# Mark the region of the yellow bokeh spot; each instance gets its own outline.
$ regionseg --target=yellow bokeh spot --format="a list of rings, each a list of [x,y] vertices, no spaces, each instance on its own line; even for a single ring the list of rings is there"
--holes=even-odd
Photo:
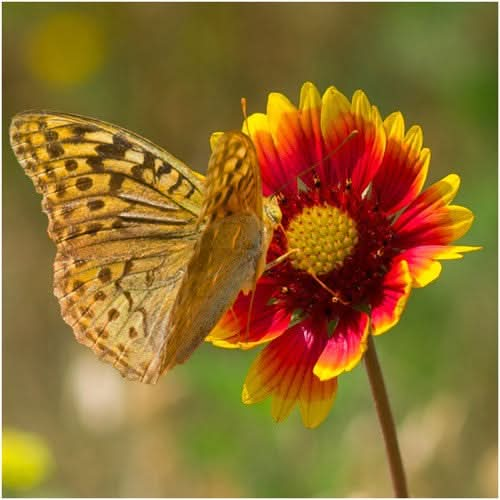
[[[64,12],[42,19],[32,33],[28,43],[26,55],[28,66],[36,78],[54,86],[69,86],[77,84],[85,80],[98,70],[103,61],[106,50],[105,35],[94,17],[81,13]]]
[[[53,465],[53,458],[49,449],[42,438],[35,434],[12,429],[4,429],[3,433],[2,448],[2,465],[3,487],[12,491],[24,491],[29,490],[39,485],[48,475]]]
[[[327,205],[303,208],[305,209],[292,219],[286,232],[289,250],[296,250],[290,256],[291,263],[296,268],[317,275],[328,273],[341,265],[346,257],[351,254],[358,241],[358,235],[355,222],[348,214],[337,208]]]

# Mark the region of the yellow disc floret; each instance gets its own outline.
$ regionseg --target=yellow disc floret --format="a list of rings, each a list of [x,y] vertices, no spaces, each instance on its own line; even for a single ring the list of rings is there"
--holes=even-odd
[[[305,207],[303,211],[294,217],[291,221],[286,232],[289,250],[294,250],[290,256],[291,263],[296,268],[317,275],[325,274],[341,266],[345,258],[350,255],[358,240],[358,235],[355,222],[347,213],[335,207],[326,205],[320,206]]]

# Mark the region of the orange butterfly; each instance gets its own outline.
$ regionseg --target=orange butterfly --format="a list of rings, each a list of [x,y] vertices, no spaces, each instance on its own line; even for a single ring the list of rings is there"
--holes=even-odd
[[[281,214],[276,200],[263,198],[256,152],[250,139],[239,130],[222,134],[216,142],[205,179],[167,152],[135,134],[107,123],[75,115],[45,112],[27,112],[15,115],[10,130],[11,144],[17,158],[43,198],[42,206],[49,219],[49,235],[57,247],[54,269],[54,292],[60,303],[63,318],[73,328],[76,338],[129,379],[155,383],[160,375],[177,364],[184,362],[210,332],[241,290],[248,292],[264,270],[266,254],[274,229],[280,222]]]

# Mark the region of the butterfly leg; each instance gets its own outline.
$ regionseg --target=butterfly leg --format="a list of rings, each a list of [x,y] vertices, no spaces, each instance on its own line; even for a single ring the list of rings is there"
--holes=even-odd
[[[295,253],[299,250],[297,249],[292,249],[287,252],[276,259],[266,264],[265,269],[265,271],[267,271],[286,260],[291,254]]]
[[[349,303],[343,300],[338,292],[336,292],[329,288],[324,282],[320,280],[316,274],[312,271],[309,271],[309,273],[312,277],[318,284],[332,295],[332,302],[336,303],[339,302],[345,305],[348,305]]]
[[[249,306],[249,309],[246,327],[245,332],[245,338],[244,343],[248,342],[251,318],[253,310],[254,296],[255,298],[256,282],[253,287]]]

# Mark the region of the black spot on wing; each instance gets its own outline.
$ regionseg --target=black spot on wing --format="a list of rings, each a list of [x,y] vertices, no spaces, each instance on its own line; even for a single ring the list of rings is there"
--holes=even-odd
[[[94,156],[87,158],[87,164],[96,172],[100,172],[104,171],[104,169],[103,158],[99,156]]]
[[[105,204],[103,200],[98,199],[96,200],[90,200],[86,203],[90,211],[98,210],[104,207]]]
[[[63,155],[64,153],[64,149],[60,143],[56,142],[50,142],[46,145],[46,149],[48,154],[50,158],[56,158]]]
[[[93,183],[92,179],[88,177],[79,177],[76,182],[76,186],[79,190],[84,191],[88,190],[92,187]]]
[[[243,158],[239,158],[236,162],[234,166],[234,170],[235,172],[239,170],[242,166],[244,162],[244,160]],[[245,156],[246,158],[246,155]]]
[[[132,176],[137,179],[142,179],[144,167],[141,165],[134,165],[131,170]]]
[[[125,179],[125,176],[121,174],[115,173],[111,173],[110,176],[110,180],[109,187],[112,192],[114,192],[120,189]]]
[[[73,134],[75,137],[82,138],[86,133],[90,133],[99,131],[101,129],[97,126],[89,123],[90,124],[81,124],[75,125],[72,129]]]
[[[120,134],[115,134],[113,137],[113,144],[100,144],[95,147],[96,152],[101,156],[109,158],[123,158],[128,150],[132,148],[132,144],[124,137]]]
[[[145,150],[144,152],[143,150],[144,158],[142,165],[145,168],[149,168],[153,169],[155,164],[155,156],[149,151]]]
[[[49,142],[56,141],[58,138],[59,137],[57,132],[53,130],[49,130],[44,133],[45,140]]]
[[[76,160],[72,159],[69,159],[65,161],[65,167],[68,172],[76,170],[78,168],[78,164]]]
[[[177,173],[178,175],[176,182],[169,187],[168,190],[167,190],[169,194],[171,194],[177,190],[181,185],[184,178],[180,173]]]
[[[232,195],[234,190],[233,186],[229,186],[227,189],[227,190],[224,197],[223,204],[226,204]]]
[[[186,198],[188,198],[188,199],[192,196],[195,191],[196,190],[194,185],[190,183],[190,190],[186,194]]]
[[[168,175],[172,170],[172,166],[168,163],[167,162],[163,162],[163,163],[158,170],[158,175],[161,176],[161,175],[166,174]]]

